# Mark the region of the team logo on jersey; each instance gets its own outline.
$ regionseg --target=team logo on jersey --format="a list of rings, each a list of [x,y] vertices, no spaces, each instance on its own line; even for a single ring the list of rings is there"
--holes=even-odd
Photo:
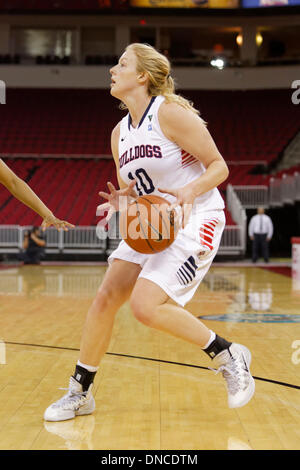
[[[148,131],[152,131],[152,124],[151,123],[153,115],[148,115],[148,118],[150,122],[148,125]]]
[[[193,281],[193,280],[196,276],[196,272],[198,268],[196,262],[195,258],[191,255],[184,263],[177,272],[176,275],[179,281],[182,285],[186,285]]]
[[[125,165],[134,160],[142,158],[162,158],[162,152],[160,146],[154,145],[156,146],[148,145],[141,145],[133,147],[132,147],[127,150],[123,153],[119,159],[120,167],[121,168]]]

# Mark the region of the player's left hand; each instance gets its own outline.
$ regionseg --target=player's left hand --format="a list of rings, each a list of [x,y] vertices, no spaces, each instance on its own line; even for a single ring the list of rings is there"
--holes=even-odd
[[[193,206],[194,201],[196,197],[196,195],[193,190],[189,185],[184,186],[184,187],[176,189],[169,189],[157,188],[160,192],[169,194],[175,197],[176,201],[171,205],[170,210],[179,206],[181,208],[182,216],[182,229],[187,225]]]

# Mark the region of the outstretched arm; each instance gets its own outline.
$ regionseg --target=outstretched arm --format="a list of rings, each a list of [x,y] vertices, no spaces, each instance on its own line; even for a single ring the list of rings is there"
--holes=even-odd
[[[65,221],[62,221],[56,218],[53,214],[28,185],[28,184],[21,179],[0,159],[0,182],[9,190],[11,194],[42,217],[43,221],[42,226],[44,230],[53,224],[59,231],[62,228],[67,231],[67,227],[73,227],[75,226]]]

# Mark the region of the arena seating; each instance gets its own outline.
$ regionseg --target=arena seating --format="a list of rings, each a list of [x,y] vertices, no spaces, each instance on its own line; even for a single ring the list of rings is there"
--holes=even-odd
[[[69,90],[9,89],[7,95],[7,104],[1,108],[0,145],[0,154],[10,156],[27,155],[31,158],[7,159],[7,163],[21,178],[25,179],[47,205],[60,217],[80,225],[96,225],[99,220],[96,215],[96,207],[101,202],[98,194],[99,190],[103,190],[108,180],[116,183],[114,163],[111,159],[98,158],[111,155],[110,140],[111,130],[124,114],[118,107],[118,101],[111,97],[107,90]],[[220,186],[223,196],[228,182],[234,185],[249,184],[268,184],[270,174],[254,174],[253,170],[259,163],[267,165],[277,158],[298,130],[300,108],[291,103],[289,90],[265,90],[263,91],[232,92],[216,91],[189,91],[182,94],[192,100],[208,124],[209,129],[219,149],[229,165],[230,173],[229,179]],[[0,187],[1,224],[15,224],[17,219],[20,225],[40,223],[40,219],[9,195],[5,188]],[[233,222],[228,214],[227,221]],[[52,156],[57,158],[39,158]]]
[[[58,217],[82,226],[97,225],[100,219],[96,214],[96,208],[103,201],[97,193],[101,190],[107,190],[106,183],[110,181],[117,186],[114,162],[112,160],[72,159],[16,159],[6,161],[10,168],[18,174],[22,179],[27,180],[31,187],[55,214]],[[6,225],[15,224],[17,219],[19,225],[31,225],[40,224],[41,218],[31,211],[25,209],[23,205],[9,194],[4,187],[0,185],[0,224]],[[227,210],[226,215],[227,225],[235,224]]]
[[[271,176],[278,178],[282,177],[284,174],[291,175],[292,175],[297,172],[299,173],[300,171],[300,164],[298,165],[296,165],[289,168],[283,169],[279,171],[274,174],[270,175]]]
[[[228,179],[221,184],[219,189],[223,190],[224,192],[228,183],[232,184],[233,186],[240,185],[263,185],[268,184],[269,178],[269,174],[252,174],[253,169],[255,165],[229,165],[229,175]]]
[[[216,91],[189,92],[189,96],[200,110],[203,117],[208,123],[208,127],[226,161],[239,162],[250,162],[259,161],[269,163],[275,159],[299,130],[300,108],[292,104],[290,90],[250,90],[246,91]]]
[[[99,90],[41,90],[37,89],[13,90],[8,89],[7,94],[7,105],[1,109],[0,144],[0,150],[2,154],[67,155],[76,155],[81,156],[111,154],[110,141],[111,131],[122,115],[118,107],[118,101],[112,98],[107,91]]]
[[[33,154],[78,155],[110,155],[110,134],[113,127],[124,114],[118,108],[118,101],[111,97],[107,90],[70,90],[9,89],[7,93],[7,105],[1,109],[0,150],[2,154]],[[208,127],[226,161],[247,163],[260,162],[269,163],[275,159],[297,132],[300,115],[300,108],[292,104],[289,90],[251,90],[246,92],[238,91],[194,91],[182,92],[183,95],[193,100],[203,117],[208,123]]]

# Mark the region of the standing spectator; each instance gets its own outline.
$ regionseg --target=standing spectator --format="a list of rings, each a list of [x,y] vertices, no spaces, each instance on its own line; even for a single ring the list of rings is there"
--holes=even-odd
[[[264,213],[264,208],[260,206],[257,210],[257,214],[251,218],[248,229],[249,236],[252,241],[252,262],[255,263],[259,257],[259,253],[263,257],[265,262],[269,262],[269,241],[271,240],[273,233],[273,225],[272,221],[270,217]]]

